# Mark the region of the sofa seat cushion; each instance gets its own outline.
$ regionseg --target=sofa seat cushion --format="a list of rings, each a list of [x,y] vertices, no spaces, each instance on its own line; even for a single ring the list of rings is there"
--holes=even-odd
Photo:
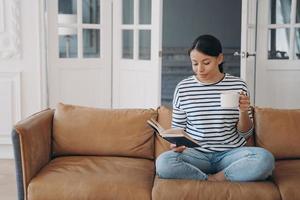
[[[277,185],[281,194],[282,200],[290,200],[299,199],[300,197],[300,192],[299,188],[300,184],[300,160],[284,160],[280,161],[277,161],[275,165],[275,170],[273,174],[274,181]]]
[[[280,194],[275,184],[269,181],[261,182],[218,182],[204,181],[190,180],[168,179],[161,179],[156,176],[152,193],[152,200],[176,200],[187,199],[216,200],[269,200],[280,200]]]
[[[114,157],[79,156],[78,156],[72,156],[68,157],[60,157],[53,160],[40,171],[30,182],[28,188],[28,200],[51,200],[55,199],[60,200],[81,200],[116,199],[151,199],[151,194],[154,176],[154,163],[150,160],[138,158]]]

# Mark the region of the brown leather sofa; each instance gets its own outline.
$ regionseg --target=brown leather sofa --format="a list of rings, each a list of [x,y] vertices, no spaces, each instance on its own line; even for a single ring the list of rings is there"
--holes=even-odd
[[[161,153],[169,149],[169,144],[155,136],[145,121],[151,118],[156,118],[166,128],[170,127],[171,121],[171,110],[165,107],[161,107],[156,110],[150,109],[121,109],[109,110],[59,104],[55,110],[50,109],[42,111],[16,124],[12,133],[15,154],[19,199],[38,200],[57,200],[114,199],[129,200],[133,199],[142,200],[147,199],[162,200],[189,199],[250,200],[291,200],[300,199],[300,110],[286,110],[255,108],[255,145],[263,147],[271,151],[277,159],[275,169],[271,179],[260,182],[216,182],[189,180],[170,180],[158,178],[155,174],[155,158]]]

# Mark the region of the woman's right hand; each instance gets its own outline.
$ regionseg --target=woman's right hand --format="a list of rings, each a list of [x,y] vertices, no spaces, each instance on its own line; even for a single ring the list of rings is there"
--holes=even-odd
[[[174,144],[170,144],[171,151],[172,150],[175,152],[181,153],[187,148],[184,146],[178,146],[178,147]]]

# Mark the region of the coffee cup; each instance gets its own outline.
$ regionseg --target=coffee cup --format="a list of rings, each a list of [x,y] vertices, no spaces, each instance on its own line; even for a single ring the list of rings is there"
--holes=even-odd
[[[220,94],[221,106],[223,108],[237,108],[239,105],[239,96],[240,96],[238,92],[234,91],[227,91],[225,92],[224,92]]]

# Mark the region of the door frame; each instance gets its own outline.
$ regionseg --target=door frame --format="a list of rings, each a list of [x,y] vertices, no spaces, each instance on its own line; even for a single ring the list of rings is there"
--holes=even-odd
[[[258,0],[242,0],[241,24],[241,48],[240,55],[241,59],[240,64],[240,75],[242,79],[246,81],[250,93],[250,97],[251,105],[255,105],[256,93],[255,89],[256,85],[256,51],[257,29],[257,18]]]

